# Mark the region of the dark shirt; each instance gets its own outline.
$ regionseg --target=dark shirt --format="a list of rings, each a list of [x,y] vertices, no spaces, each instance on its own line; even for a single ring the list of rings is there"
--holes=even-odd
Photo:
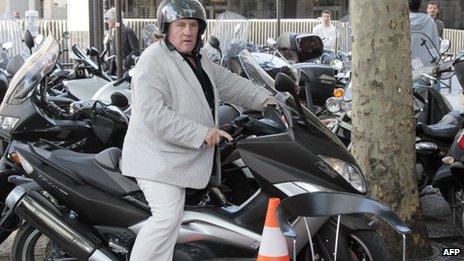
[[[438,19],[434,19],[437,25],[437,28],[439,37],[443,39],[444,24],[443,21],[442,21]]]
[[[187,62],[191,68],[198,80],[201,85],[202,88],[206,99],[209,105],[211,112],[213,116],[213,120],[215,117],[215,100],[213,87],[211,82],[208,76],[201,66],[201,55],[196,55],[195,60],[196,67],[192,64],[190,59],[185,55],[181,53],[181,54]]]
[[[215,118],[215,104],[214,100],[215,100],[213,87],[211,82],[208,76],[201,66],[201,55],[199,54],[195,57],[195,61],[196,67],[193,65],[187,55],[180,53],[182,57],[186,60],[189,65],[200,83],[209,106],[214,120]],[[220,168],[220,154],[218,151],[218,147],[216,147],[214,154],[214,159],[212,171],[213,176],[211,177],[210,184],[215,184],[216,187],[220,182],[220,180],[217,180],[220,175],[218,175]]]
[[[129,27],[123,25],[121,26],[122,44],[122,50],[123,64],[126,69],[130,69],[134,62],[132,56],[140,56],[140,46],[139,41],[134,31]],[[116,39],[113,39],[112,43],[108,43],[113,46],[106,46],[115,52],[116,52]],[[110,53],[110,55],[117,53]]]

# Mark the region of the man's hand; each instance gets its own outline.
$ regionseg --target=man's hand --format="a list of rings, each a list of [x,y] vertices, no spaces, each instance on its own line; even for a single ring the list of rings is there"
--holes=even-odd
[[[204,141],[206,145],[208,147],[216,145],[220,142],[222,138],[226,138],[228,141],[232,141],[233,139],[231,135],[224,131],[214,128],[209,128],[208,130]]]

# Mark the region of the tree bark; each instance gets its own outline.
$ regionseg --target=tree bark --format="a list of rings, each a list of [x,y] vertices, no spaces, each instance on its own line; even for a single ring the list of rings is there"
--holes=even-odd
[[[353,57],[353,111],[352,152],[363,170],[368,183],[368,194],[373,197],[387,204],[398,213],[400,217],[412,228],[413,234],[408,237],[408,247],[407,251],[409,256],[420,257],[431,255],[431,248],[421,213],[417,182],[415,175],[415,127],[413,105],[410,48],[410,32],[408,0],[352,0],[350,4],[352,17]],[[391,229],[382,226],[381,232],[386,239],[390,247],[397,250],[393,255],[398,255],[401,248],[401,242]]]

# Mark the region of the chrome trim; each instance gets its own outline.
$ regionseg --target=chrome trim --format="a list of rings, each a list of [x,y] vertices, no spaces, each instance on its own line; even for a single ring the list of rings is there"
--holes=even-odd
[[[295,185],[303,189],[307,192],[311,193],[314,192],[324,191],[325,192],[330,192],[334,190],[332,190],[322,186],[309,183],[303,182],[294,182]]]
[[[247,248],[251,250],[257,250],[260,244],[261,239],[261,235],[255,233],[242,227],[236,225],[214,215],[190,211],[185,211],[184,214],[181,231],[177,240],[177,243],[184,243],[202,240],[207,240]]]
[[[5,201],[5,203],[8,208],[13,209],[17,203],[26,193],[26,190],[21,186],[16,186],[8,195]]]
[[[276,187],[290,197],[296,195],[300,194],[307,193],[307,191],[300,187],[295,184],[296,183],[290,182],[286,182],[284,183],[274,184],[275,188]]]
[[[183,243],[199,241],[205,241],[216,242],[228,245],[232,245],[252,250],[257,250],[260,244],[261,239],[261,235],[229,222],[225,220],[210,214],[191,211],[184,211],[180,232],[176,243]],[[146,220],[129,227],[134,233],[138,233],[146,221]]]
[[[109,257],[100,250],[97,249],[89,258],[88,260],[91,261],[111,261],[116,260]]]

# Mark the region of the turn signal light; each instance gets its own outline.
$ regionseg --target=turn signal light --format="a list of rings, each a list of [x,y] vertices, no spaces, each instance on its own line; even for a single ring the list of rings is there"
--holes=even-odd
[[[10,157],[12,161],[18,165],[21,165],[20,157],[18,153],[16,152],[12,152],[11,154],[10,152]]]
[[[344,89],[342,88],[338,88],[334,90],[333,93],[334,97],[339,98],[343,97],[344,93]]]

